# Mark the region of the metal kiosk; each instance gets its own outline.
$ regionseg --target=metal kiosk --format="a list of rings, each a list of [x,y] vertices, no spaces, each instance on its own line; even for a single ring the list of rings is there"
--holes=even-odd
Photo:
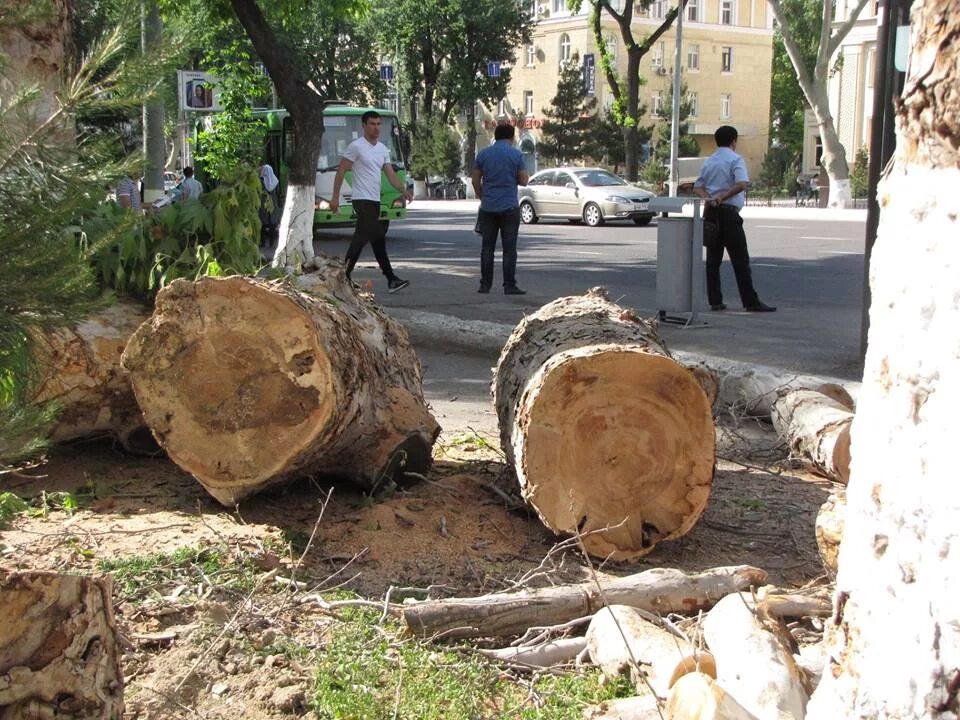
[[[705,279],[702,250],[703,244],[703,223],[701,213],[702,200],[698,198],[656,197],[649,200],[649,209],[664,214],[657,220],[657,253],[656,304],[659,321],[679,324],[685,327],[706,326],[706,322],[697,320],[698,313],[706,309],[705,294]],[[688,204],[693,206],[692,217],[679,215]],[[674,315],[667,313],[684,313],[686,317]],[[667,217],[670,212],[679,214],[674,217]]]

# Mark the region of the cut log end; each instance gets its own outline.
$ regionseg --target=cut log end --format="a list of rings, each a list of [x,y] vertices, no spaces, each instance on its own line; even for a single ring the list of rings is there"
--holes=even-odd
[[[541,377],[530,382],[536,395],[519,421],[527,430],[522,456],[524,477],[538,480],[524,487],[525,496],[553,531],[581,534],[588,553],[617,560],[630,560],[648,554],[659,541],[680,537],[691,528],[705,508],[714,474],[715,438],[709,400],[693,374],[669,358],[624,346],[594,346],[561,353],[545,365]]]

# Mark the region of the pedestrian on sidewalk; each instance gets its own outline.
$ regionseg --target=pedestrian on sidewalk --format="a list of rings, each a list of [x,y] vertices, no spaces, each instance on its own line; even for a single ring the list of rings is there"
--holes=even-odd
[[[714,132],[717,149],[704,163],[694,186],[694,192],[705,200],[704,221],[717,223],[718,230],[717,241],[707,246],[706,277],[708,300],[712,312],[726,310],[721,291],[720,267],[725,249],[733,267],[743,308],[750,312],[771,312],[777,309],[760,301],[753,284],[746,238],[740,213],[744,205],[745,192],[750,184],[745,162],[736,151],[738,132],[733,126],[723,125]]]
[[[203,187],[201,183],[194,178],[194,169],[189,166],[183,168],[184,179],[181,184],[180,203],[186,203],[190,201],[199,199],[203,191]]]
[[[367,111],[361,117],[363,136],[350,143],[344,151],[336,173],[330,207],[333,213],[338,213],[341,188],[347,170],[353,170],[352,189],[352,204],[356,219],[355,232],[345,258],[346,274],[349,279],[365,245],[369,242],[382,272],[387,279],[389,292],[393,293],[408,286],[409,282],[398,277],[393,271],[386,249],[387,222],[380,219],[381,194],[381,171],[385,174],[391,185],[404,195],[405,201],[413,200],[413,194],[405,186],[393,169],[388,148],[379,141],[382,120],[380,114],[375,111]]]
[[[495,128],[494,144],[481,150],[477,155],[472,174],[472,185],[476,195],[481,201],[478,217],[478,223],[482,239],[481,256],[481,280],[478,292],[489,293],[493,282],[494,258],[498,234],[501,240],[503,273],[503,290],[506,295],[522,295],[526,292],[516,285],[517,241],[520,222],[518,195],[518,185],[527,186],[528,177],[521,152],[514,147],[515,129],[513,125],[501,124]]]

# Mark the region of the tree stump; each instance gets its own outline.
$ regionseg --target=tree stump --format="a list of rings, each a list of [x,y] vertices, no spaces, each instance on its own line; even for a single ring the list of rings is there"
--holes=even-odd
[[[123,680],[117,636],[111,601],[112,582],[109,576],[97,577],[67,575],[50,572],[31,571],[0,574],[0,604],[3,620],[0,624],[0,716],[8,720],[46,717],[113,720],[123,715]]]
[[[149,315],[149,309],[136,303],[118,302],[96,313],[74,327],[34,331],[33,337],[41,373],[33,399],[38,405],[52,400],[60,403],[62,409],[51,435],[53,442],[64,442],[79,438],[100,435],[114,435],[127,450],[143,452],[157,451],[157,447],[147,427],[133,392],[128,373],[120,366],[121,355],[131,335]]]
[[[503,349],[494,377],[493,394],[499,420],[502,447],[517,477],[523,496],[550,529],[561,533],[579,533],[588,552],[599,557],[630,561],[649,553],[658,542],[682,536],[693,526],[706,505],[714,473],[715,435],[710,402],[695,373],[673,360],[653,324],[608,301],[600,287],[582,296],[559,298],[520,322]]]
[[[404,473],[424,473],[430,466],[432,445],[440,429],[423,402],[420,363],[403,329],[372,303],[358,296],[341,271],[331,267],[325,275],[310,280],[314,296],[297,290],[288,280],[270,282],[242,277],[177,280],[158,294],[154,315],[135,332],[123,355],[123,366],[129,370],[138,401],[155,436],[174,462],[195,476],[213,497],[228,506],[267,486],[311,472],[343,477],[371,490],[384,480],[402,480]]]

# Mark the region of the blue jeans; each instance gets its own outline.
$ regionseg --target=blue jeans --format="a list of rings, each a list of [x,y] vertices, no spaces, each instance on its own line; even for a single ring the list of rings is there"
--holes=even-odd
[[[493,282],[494,258],[498,234],[502,244],[503,287],[516,287],[517,242],[520,220],[519,206],[505,211],[492,212],[480,210],[478,216],[482,238],[481,261],[481,287],[490,288]]]

